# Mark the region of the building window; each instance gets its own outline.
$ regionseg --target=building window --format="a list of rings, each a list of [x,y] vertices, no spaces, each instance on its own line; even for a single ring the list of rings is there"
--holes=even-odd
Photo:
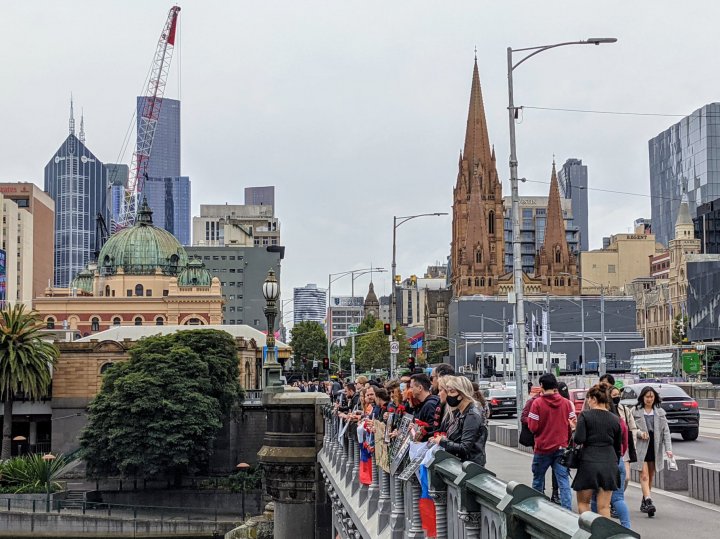
[[[561,261],[561,252],[559,248],[557,248],[555,254],[555,261],[556,263],[560,263]]]
[[[169,295],[169,291],[167,290],[163,290],[163,296],[167,296]]]
[[[475,286],[478,287],[480,286],[480,279],[477,277],[475,277]]]
[[[96,332],[100,330],[100,322],[98,318],[97,317],[93,317],[91,321],[91,331],[92,331]]]
[[[197,318],[190,318],[186,323],[186,325],[203,325],[201,320]]]
[[[608,267],[608,273],[616,273],[616,266],[611,264],[609,264]]]
[[[114,297],[115,297],[115,292],[114,288],[111,292],[111,296]]]
[[[100,375],[104,375],[113,365],[115,363],[111,362],[107,362],[103,364],[100,369]]]
[[[51,317],[49,317],[46,322],[46,325],[47,329],[54,329],[55,327],[55,319]]]
[[[488,220],[488,233],[490,234],[494,234],[495,232],[495,215],[494,211],[490,211],[489,213]]]
[[[152,291],[151,289],[147,289],[145,293],[146,297],[151,297],[152,295]]]
[[[143,321],[141,317],[136,317],[134,320],[134,325],[137,326],[142,326],[143,322]]]
[[[113,317],[113,325],[116,326],[120,326],[121,324],[121,319],[119,317],[115,317],[114,319]]]
[[[127,289],[126,292],[127,297],[132,297],[132,291],[131,289]]]
[[[164,319],[161,317],[157,317],[156,320],[156,325],[159,326],[163,326],[164,324]]]
[[[135,296],[143,296],[144,289],[142,285],[141,284],[137,284],[135,288]]]
[[[105,288],[105,296],[108,297],[110,296],[110,288],[111,287],[107,286]]]
[[[480,250],[476,251],[476,263],[482,263],[482,252],[483,251]]]

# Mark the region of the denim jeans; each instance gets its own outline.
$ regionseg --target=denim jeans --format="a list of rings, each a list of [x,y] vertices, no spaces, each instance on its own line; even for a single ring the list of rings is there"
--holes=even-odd
[[[534,454],[532,465],[533,481],[532,485],[534,489],[544,493],[545,481],[545,476],[548,468],[552,467],[558,482],[561,505],[568,510],[572,510],[572,494],[570,486],[569,475],[568,469],[560,463],[563,453],[562,449],[550,454]]]
[[[618,467],[620,475],[620,488],[612,492],[611,503],[618,515],[621,525],[629,529],[630,529],[630,513],[624,497],[624,486],[626,474],[625,465],[622,456],[619,461]],[[591,508],[593,512],[597,512],[597,505],[595,495],[592,496]]]

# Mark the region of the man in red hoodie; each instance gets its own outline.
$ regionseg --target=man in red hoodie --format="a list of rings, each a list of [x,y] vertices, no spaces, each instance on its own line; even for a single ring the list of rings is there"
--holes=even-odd
[[[576,416],[573,404],[558,393],[558,383],[556,378],[553,374],[547,373],[541,376],[539,381],[542,391],[542,395],[534,400],[528,414],[528,427],[535,437],[534,454],[532,466],[533,480],[533,488],[544,493],[545,477],[548,468],[552,466],[556,476],[559,488],[561,505],[567,509],[572,511],[572,495],[570,486],[568,469],[560,463],[564,448],[567,447],[570,435],[576,424]]]

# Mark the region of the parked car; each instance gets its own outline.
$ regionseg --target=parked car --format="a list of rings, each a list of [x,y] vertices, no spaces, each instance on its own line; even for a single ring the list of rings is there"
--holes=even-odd
[[[491,416],[506,415],[513,418],[517,413],[517,396],[515,388],[506,388],[491,388],[483,389],[483,393],[487,402],[491,412]]]
[[[574,404],[575,411],[578,415],[582,412],[586,397],[587,389],[570,389],[569,391],[570,401]]]
[[[672,384],[648,383],[641,383],[624,386],[621,395],[621,404],[628,406],[636,406],[638,397],[644,387],[651,386],[658,392],[662,400],[661,406],[665,411],[671,433],[680,433],[684,440],[697,440],[699,433],[699,426],[700,414],[697,401],[691,397],[681,388]]]

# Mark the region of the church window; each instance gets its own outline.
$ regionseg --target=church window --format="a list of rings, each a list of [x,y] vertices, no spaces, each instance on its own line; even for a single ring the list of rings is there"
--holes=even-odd
[[[475,286],[477,287],[481,286],[480,281],[480,280],[477,276],[475,279]]]
[[[561,252],[559,248],[556,248],[555,255],[555,261],[556,263],[560,263],[561,261]]]
[[[95,317],[93,317],[91,321],[91,331],[95,332],[100,330],[100,322],[99,318]]]
[[[477,250],[476,253],[476,263],[482,263],[482,252],[481,250]]]
[[[561,286],[565,286],[564,278],[560,278],[560,282],[559,285]]]
[[[467,280],[467,286],[470,287],[472,286],[472,280],[473,279],[469,278]]]
[[[488,286],[492,286],[492,279],[490,276],[488,279]]]
[[[490,234],[494,234],[495,232],[495,215],[494,211],[490,211],[489,213],[488,222],[488,233]]]
[[[137,284],[135,288],[135,296],[143,296],[144,294],[144,289],[142,285],[143,284]]]
[[[556,276],[554,282],[555,286],[559,286],[559,280]]]
[[[114,317],[113,320],[113,325],[116,326],[120,326],[121,324],[121,319],[118,317]]]
[[[163,317],[160,317],[160,316],[156,318],[156,325],[158,326],[162,326],[164,325],[164,321]]]
[[[485,278],[483,277],[481,278],[480,279],[480,286],[483,287],[485,286]]]
[[[49,317],[46,321],[46,325],[47,329],[54,329],[55,327],[55,320],[53,317]]]

